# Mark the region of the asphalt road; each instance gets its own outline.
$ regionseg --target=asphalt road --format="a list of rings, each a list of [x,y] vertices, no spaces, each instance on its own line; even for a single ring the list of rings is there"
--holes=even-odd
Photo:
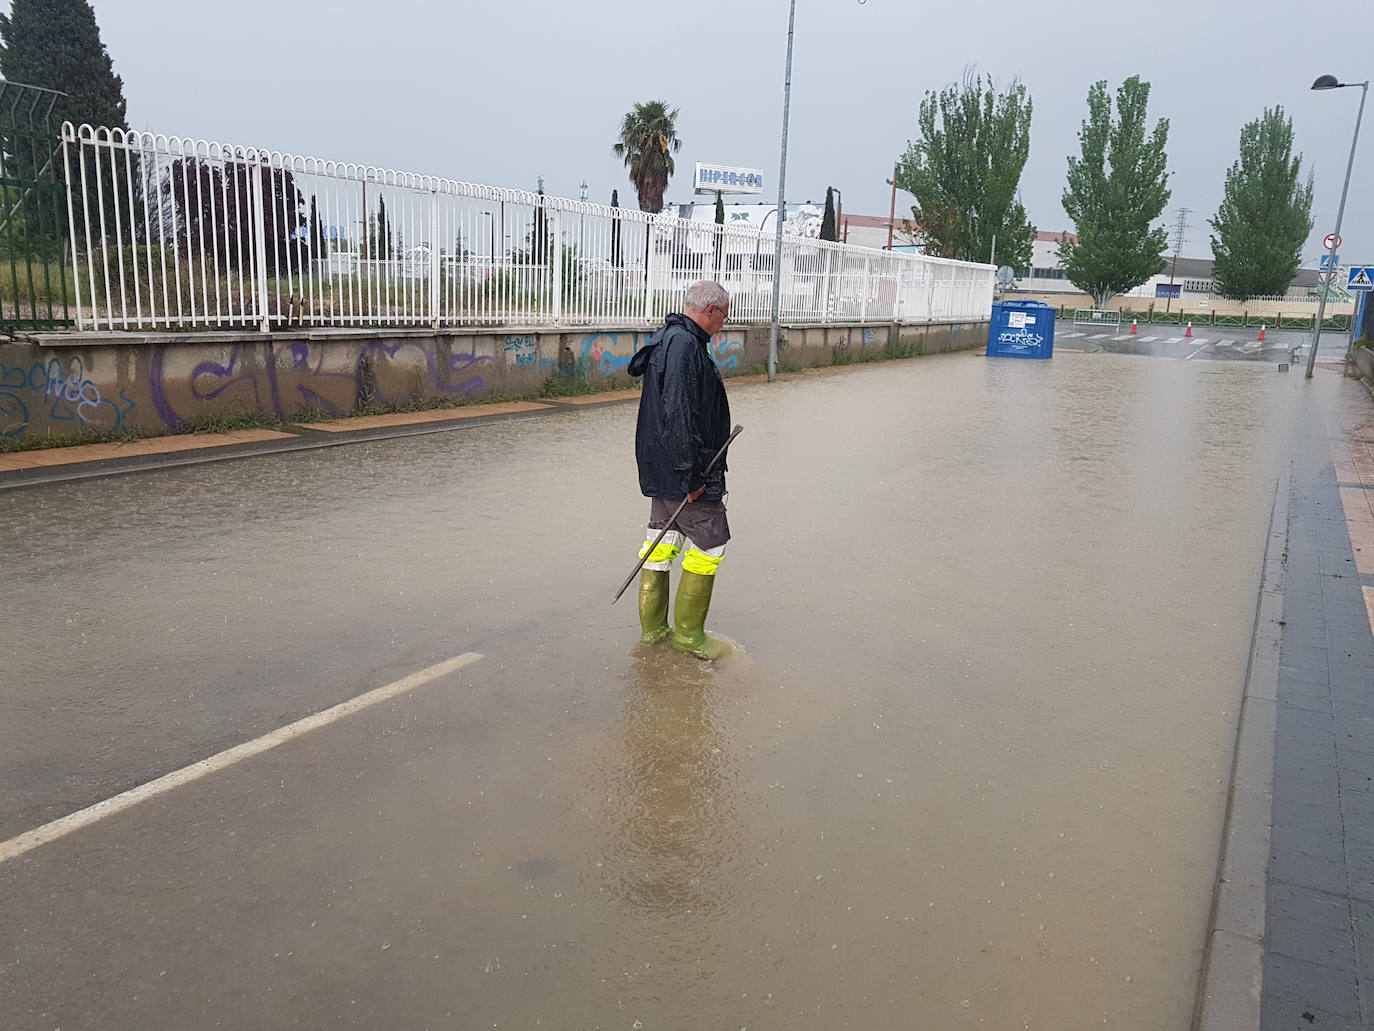
[[[386,1027],[818,1028],[932,1026],[1185,1028],[1191,1018],[1272,491],[1303,401],[1302,381],[1263,362],[1145,361],[1121,355],[1063,355],[1048,363],[954,355],[732,387],[735,419],[747,427],[729,459],[733,529],[710,623],[741,643],[738,655],[712,666],[660,649],[637,649],[633,598],[608,604],[639,548],[647,505],[634,488],[632,403],[428,435],[0,493],[0,538],[6,558],[0,657],[0,1025],[17,1028]],[[323,712],[330,721],[235,762],[194,765]],[[111,813],[100,806],[151,782],[166,789]],[[387,697],[347,714],[328,710],[381,687]]]

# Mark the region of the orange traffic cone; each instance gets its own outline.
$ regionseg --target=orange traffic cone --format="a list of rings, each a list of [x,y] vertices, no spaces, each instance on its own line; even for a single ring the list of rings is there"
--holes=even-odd
[[[1266,326],[1263,322],[1262,324],[1258,339],[1261,343],[1265,340],[1266,332]]]
[[[1192,337],[1192,324],[1190,319],[1187,324],[1187,328],[1185,333],[1185,337]]]
[[[1136,335],[1138,331],[1137,328],[1137,319],[1133,317],[1131,329],[1130,331],[1132,335]]]

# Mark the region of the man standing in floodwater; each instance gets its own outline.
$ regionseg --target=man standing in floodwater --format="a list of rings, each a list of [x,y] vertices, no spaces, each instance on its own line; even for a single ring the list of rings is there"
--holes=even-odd
[[[729,315],[730,295],[718,282],[700,281],[687,290],[683,314],[669,314],[662,329],[633,358],[627,371],[643,380],[635,444],[641,491],[652,502],[647,537],[639,554],[643,558],[679,503],[688,500],[675,526],[649,555],[641,573],[639,609],[644,643],[658,642],[671,635],[674,649],[713,660],[729,653],[729,643],[704,631],[716,576],[730,535],[724,498],[726,494],[724,458],[707,474],[706,469],[731,434],[730,410],[722,379],[710,353],[710,338],[721,330]],[[668,625],[669,571],[685,540],[687,545],[671,631]]]

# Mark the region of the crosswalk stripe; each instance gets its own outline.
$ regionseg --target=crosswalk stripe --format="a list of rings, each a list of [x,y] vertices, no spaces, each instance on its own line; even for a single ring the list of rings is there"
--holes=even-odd
[[[1228,347],[1233,345],[1236,341],[1229,339],[1218,340],[1216,347]]]
[[[1105,339],[1110,338],[1114,335],[1110,333],[1100,333],[1098,334],[1094,334],[1088,339]]]
[[[1186,338],[1182,336],[1174,337],[1166,339],[1164,342],[1169,343],[1177,343],[1182,341]]]
[[[1139,342],[1148,342],[1155,341],[1160,339],[1158,336],[1151,335],[1147,336],[1142,336],[1138,337]]]

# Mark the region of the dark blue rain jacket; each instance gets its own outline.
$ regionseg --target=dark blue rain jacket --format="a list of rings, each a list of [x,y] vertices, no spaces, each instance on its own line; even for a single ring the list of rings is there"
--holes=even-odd
[[[663,328],[633,357],[627,370],[632,376],[643,377],[635,444],[641,490],[646,497],[679,500],[698,487],[705,486],[704,499],[717,501],[724,497],[726,462],[724,456],[707,477],[704,470],[729,437],[731,424],[729,406],[721,376],[711,356],[709,335],[684,314],[670,314]]]

